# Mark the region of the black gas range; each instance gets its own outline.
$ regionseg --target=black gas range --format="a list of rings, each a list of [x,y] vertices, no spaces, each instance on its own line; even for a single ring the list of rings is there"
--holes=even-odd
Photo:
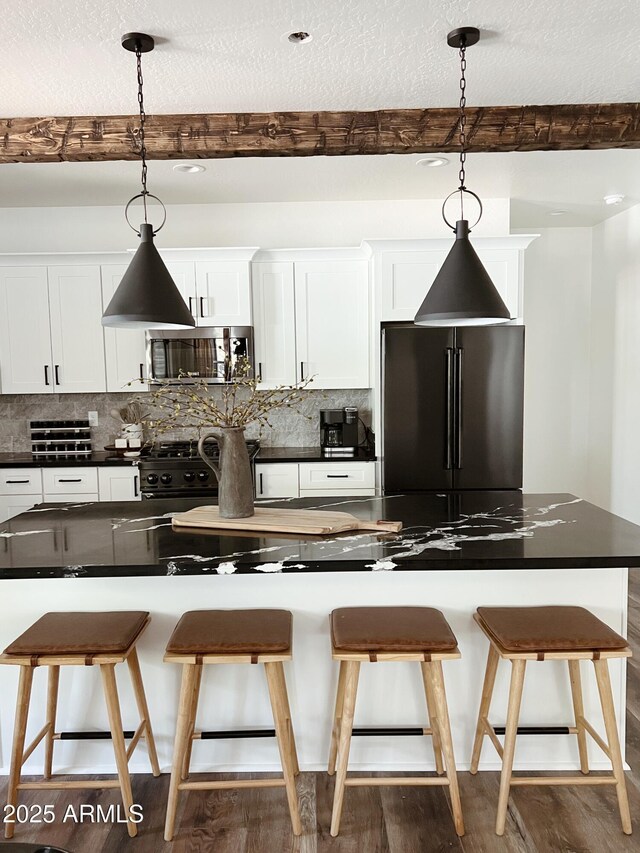
[[[218,484],[214,474],[198,455],[197,441],[171,441],[167,440],[155,444],[148,454],[140,458],[139,469],[141,488],[141,496],[143,500],[170,497],[218,497]],[[206,441],[206,451],[211,460],[217,463],[219,459],[219,448],[216,440]],[[259,450],[259,440],[247,440],[248,453],[253,469],[253,461]]]

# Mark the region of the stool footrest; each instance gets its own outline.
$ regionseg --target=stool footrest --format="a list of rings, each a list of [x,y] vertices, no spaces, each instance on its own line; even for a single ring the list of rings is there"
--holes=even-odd
[[[110,731],[72,731],[68,732],[62,732],[54,734],[54,739],[59,740],[112,740],[112,735]],[[122,732],[125,739],[132,739],[136,733],[134,730],[127,730]]]
[[[540,786],[563,785],[569,786],[576,785],[617,785],[617,779],[611,775],[607,776],[586,776],[582,776],[532,777],[520,777],[512,776],[510,780],[510,786]]]
[[[351,736],[423,736],[432,734],[432,729],[424,727],[353,727]]]
[[[517,729],[517,735],[567,735],[577,733],[576,727],[568,726],[519,726]],[[505,726],[492,726],[493,730],[496,735],[505,735]]]
[[[276,732],[274,728],[267,728],[263,729],[250,729],[228,730],[218,730],[194,732],[193,738],[205,740],[212,739],[231,739],[254,738],[271,738],[276,737]]]
[[[103,780],[79,780],[75,781],[56,780],[37,782],[22,782],[17,785],[18,790],[36,790],[43,789],[47,790],[64,789],[75,789],[79,790],[86,789],[95,789],[120,788],[120,783],[118,779],[105,779]]]
[[[384,786],[448,786],[450,783],[446,777],[433,777],[422,776],[418,777],[348,777],[345,781],[345,786],[350,787],[373,786],[379,787]]]
[[[274,778],[231,780],[193,781],[186,781],[180,782],[178,786],[179,790],[216,790],[233,789],[256,788],[284,787],[286,783],[283,777]]]

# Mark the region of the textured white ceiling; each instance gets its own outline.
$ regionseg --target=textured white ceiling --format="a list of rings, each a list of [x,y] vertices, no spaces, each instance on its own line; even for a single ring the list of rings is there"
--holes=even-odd
[[[197,161],[206,167],[206,172],[195,174],[176,173],[173,169],[174,162],[156,161],[149,164],[149,189],[169,204],[292,201],[323,201],[432,198],[443,199],[457,184],[457,159],[452,156],[445,167],[431,168],[416,165],[417,155],[294,158],[258,158]],[[485,198],[511,198],[513,227],[534,228],[546,226],[591,225],[640,201],[640,150],[503,153],[470,154],[467,161],[467,185]],[[104,162],[98,163],[14,164],[0,166],[0,207],[102,205],[123,205],[139,188],[139,164],[135,162]],[[620,207],[607,207],[603,202],[603,195],[621,193],[627,197]],[[549,217],[550,210],[567,210],[563,217]]]
[[[2,94],[0,110],[4,116],[129,113],[136,110],[134,58],[120,47],[120,34],[130,30],[148,31],[162,42],[144,61],[148,111],[157,113],[449,106],[458,98],[456,53],[445,45],[446,32],[457,25],[475,25],[483,31],[481,43],[468,51],[469,104],[509,104],[620,101],[637,100],[640,65],[638,0],[333,0],[35,0],[0,0],[2,59]],[[304,28],[314,36],[310,43],[294,46],[285,39],[288,32]]]

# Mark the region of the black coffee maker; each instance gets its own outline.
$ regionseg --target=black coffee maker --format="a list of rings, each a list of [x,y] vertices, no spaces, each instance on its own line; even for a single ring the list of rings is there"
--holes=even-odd
[[[354,407],[347,407],[340,409],[320,410],[320,443],[324,455],[355,456],[358,446],[358,426],[359,422],[358,409]]]

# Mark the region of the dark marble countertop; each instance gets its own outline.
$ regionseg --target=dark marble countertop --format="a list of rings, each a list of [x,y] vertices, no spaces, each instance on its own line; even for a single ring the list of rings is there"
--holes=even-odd
[[[358,448],[354,456],[339,456],[323,455],[321,446],[309,447],[268,447],[261,447],[255,460],[258,463],[295,462],[337,462],[360,461],[376,461],[375,452],[364,448]]]
[[[29,452],[18,453],[4,452],[0,453],[0,468],[25,467],[31,468],[50,467],[104,466],[123,465],[134,465],[138,463],[138,458],[118,456],[104,451],[94,451],[91,455],[71,458],[53,457],[46,458],[33,455]]]
[[[172,530],[171,515],[196,506],[202,501],[164,499],[140,502],[40,505],[0,525],[0,580],[55,577],[112,577],[253,573],[257,574],[360,571],[607,568],[640,566],[640,527],[569,494],[529,494],[491,491],[483,492],[404,495],[372,498],[340,497],[258,501],[258,505],[333,509],[350,512],[358,517],[402,521],[404,526],[400,534],[350,533],[327,537],[211,531]]]

